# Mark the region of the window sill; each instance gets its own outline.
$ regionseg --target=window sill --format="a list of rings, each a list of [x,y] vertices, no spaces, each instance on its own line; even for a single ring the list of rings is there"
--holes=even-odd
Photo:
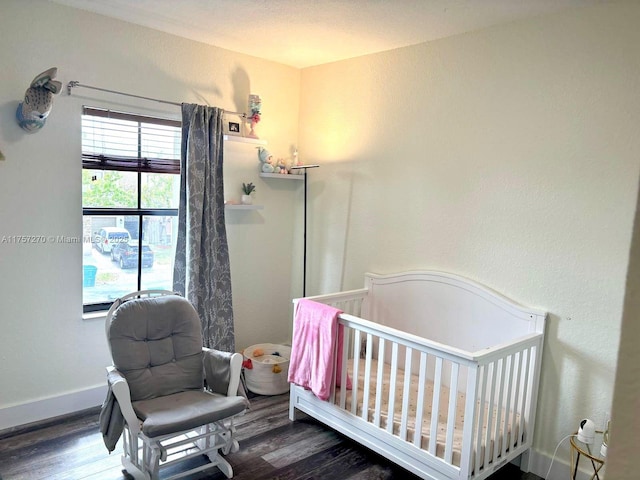
[[[102,310],[104,311],[99,311],[89,312],[83,313],[82,318],[84,320],[100,320],[104,321],[106,318],[108,311],[106,310]]]

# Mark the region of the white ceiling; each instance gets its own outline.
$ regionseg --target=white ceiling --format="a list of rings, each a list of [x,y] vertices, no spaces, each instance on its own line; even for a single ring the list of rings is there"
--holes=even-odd
[[[301,68],[425,42],[520,19],[559,11],[563,9],[602,3],[608,0],[51,0],[58,3],[94,12],[208,44]]]

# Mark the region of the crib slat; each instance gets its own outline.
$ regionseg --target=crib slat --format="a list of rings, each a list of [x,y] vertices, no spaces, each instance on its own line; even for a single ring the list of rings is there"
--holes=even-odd
[[[503,399],[505,376],[506,362],[506,358],[501,358],[499,361],[501,366],[499,380],[497,383],[498,387],[498,396],[496,416],[495,429],[493,439],[494,437],[494,442],[493,455],[492,457],[494,463],[499,456],[501,444],[499,445],[502,415],[503,413]]]
[[[383,382],[385,347],[385,341],[383,338],[379,338],[378,347],[378,358],[376,390],[374,420],[374,424],[376,427],[380,427],[381,414],[382,400],[384,387]]]
[[[442,368],[442,357],[436,357],[433,388],[432,408],[431,417],[429,447],[429,451],[432,455],[436,456],[438,419],[440,399]]]
[[[386,429],[389,433],[393,433],[393,423],[394,425],[393,413],[395,410],[395,387],[397,378],[398,358],[398,344],[395,342],[392,343],[390,380],[389,384],[390,386],[389,391],[388,410],[387,425]]]
[[[460,462],[461,472],[460,478],[470,478],[473,470],[472,458],[473,454],[474,432],[476,425],[470,419],[476,419],[478,405],[477,402],[479,387],[478,377],[479,369],[478,365],[467,369],[467,380],[465,400],[464,419],[463,426],[461,456]]]
[[[522,352],[520,351],[514,357],[514,365],[517,359],[517,365],[515,368],[515,380],[514,382],[515,388],[513,404],[513,414],[511,422],[511,435],[512,439],[510,443],[515,447],[520,446],[520,436],[515,434],[518,430],[519,426],[519,419],[518,414],[522,414],[519,409],[520,401],[520,387],[522,364]]]
[[[492,368],[492,373],[491,386],[489,392],[489,404],[487,421],[486,425],[487,425],[485,437],[484,467],[486,470],[489,466],[492,447],[492,436],[493,414],[494,406],[495,402],[497,377],[498,373],[497,370],[498,366],[495,360],[494,362],[491,362]]]
[[[351,410],[352,414],[357,416],[358,397],[359,371],[360,345],[360,330],[354,329],[353,358],[354,356],[353,373],[353,379],[351,403]]]
[[[525,422],[530,425],[529,429],[524,431],[526,441],[531,445],[534,425],[529,422],[535,421],[536,410],[537,406],[536,402],[538,387],[539,370],[541,365],[541,357],[539,356],[541,353],[542,343],[540,342],[531,346],[531,357],[529,366],[530,374],[528,390],[528,402],[525,411],[526,418]]]
[[[407,439],[407,428],[409,413],[409,406],[411,382],[412,348],[407,347],[405,352],[404,381],[401,416],[400,437],[403,441]]]
[[[480,399],[476,437],[476,443],[475,462],[473,470],[477,473],[481,463],[481,459],[483,458],[482,446],[483,442],[483,434],[484,418],[487,386],[489,365],[482,365],[482,377],[481,375],[482,386],[480,392]]]
[[[459,364],[454,362],[452,364],[450,385],[449,390],[449,405],[447,417],[447,428],[445,448],[445,461],[450,464],[452,463],[453,447],[453,442],[457,402]]]
[[[337,370],[337,364],[338,366],[337,358],[339,354],[336,349],[332,367],[332,380],[330,386],[330,390],[329,397],[327,401],[332,404],[335,404],[336,394],[336,383],[339,373]]]
[[[514,356],[510,355],[506,358],[509,366],[506,373],[508,379],[506,395],[505,417],[504,421],[502,437],[502,457],[506,455],[507,451],[511,449],[512,445],[513,435],[508,436],[509,431],[510,415],[512,415],[511,408],[511,398],[514,372],[513,370]]]
[[[420,355],[419,374],[418,385],[418,394],[416,408],[416,412],[415,427],[413,443],[419,448],[421,448],[422,438],[422,426],[423,416],[426,379],[427,353],[421,352]]]
[[[351,313],[353,308],[353,300],[348,300],[341,302],[339,307],[338,308],[344,312]]]
[[[372,334],[368,333],[366,336],[365,366],[364,378],[363,395],[362,411],[361,416],[365,421],[369,420],[368,414],[368,410],[370,391],[371,368],[372,350]]]
[[[524,442],[525,426],[525,419],[527,411],[528,406],[527,405],[529,377],[529,373],[531,368],[531,356],[533,347],[529,347],[531,348],[524,349],[524,361],[523,365],[525,365],[524,372],[524,377],[522,393],[522,403],[520,419],[519,439]]]
[[[347,380],[348,354],[349,344],[349,340],[351,329],[343,326],[343,341],[342,352],[338,353],[342,356],[341,373],[340,371],[341,386],[340,391],[339,404],[340,408],[345,409],[346,402]]]

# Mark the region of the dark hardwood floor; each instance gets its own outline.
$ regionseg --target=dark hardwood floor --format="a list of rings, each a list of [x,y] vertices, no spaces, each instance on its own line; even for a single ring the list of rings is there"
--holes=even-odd
[[[234,469],[234,478],[241,480],[347,479],[358,480],[383,479],[415,479],[419,478],[373,452],[332,431],[304,414],[300,414],[301,419],[291,423],[288,418],[288,394],[277,396],[256,396],[252,398],[252,409],[237,421],[237,437],[240,443],[240,451],[226,457]],[[98,413],[93,409],[48,425],[22,429],[10,435],[0,436],[0,480],[60,480],[64,479],[126,480],[120,461],[121,445],[109,456],[98,430]],[[533,474],[524,474],[511,464],[491,476],[489,480],[542,480]],[[221,480],[226,478],[219,470],[213,468],[184,478],[188,480]],[[192,460],[192,465],[206,462],[203,458]]]

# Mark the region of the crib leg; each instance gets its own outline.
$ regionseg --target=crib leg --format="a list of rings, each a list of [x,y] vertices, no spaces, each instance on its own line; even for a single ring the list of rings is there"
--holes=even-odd
[[[295,407],[294,395],[293,391],[291,391],[290,396],[289,413],[289,417],[290,421],[295,421],[297,416],[296,413],[297,413],[297,409]]]
[[[531,471],[531,460],[530,449],[527,450],[521,454],[520,459],[520,469],[521,471],[526,473]]]
[[[293,406],[293,402],[290,402],[289,413],[289,417],[290,421],[296,421],[297,417],[296,412],[297,414],[297,409]]]

